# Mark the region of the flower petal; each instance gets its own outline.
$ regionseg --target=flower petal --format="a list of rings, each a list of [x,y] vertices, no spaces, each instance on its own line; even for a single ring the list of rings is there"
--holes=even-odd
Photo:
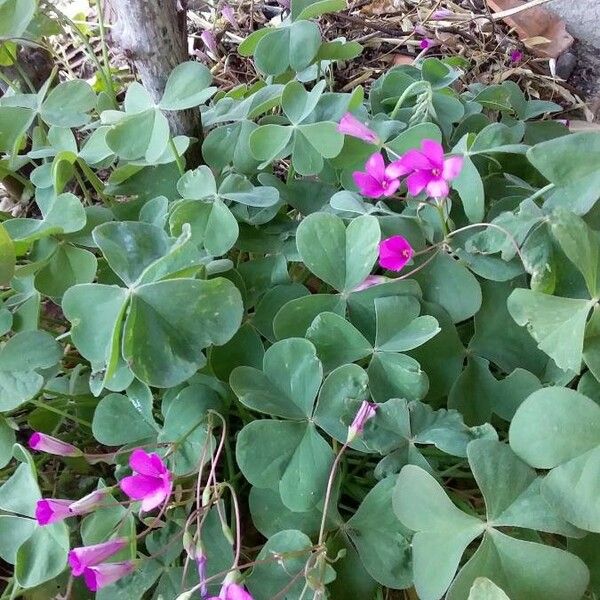
[[[353,173],[353,179],[361,194],[367,197],[376,198],[383,196],[384,190],[380,182],[367,173],[358,171]]]
[[[144,475],[158,477],[164,472],[165,468],[164,464],[158,455],[154,453],[148,453],[141,448],[136,448],[132,453],[129,460],[129,465],[134,472]]]
[[[432,178],[431,172],[429,171],[419,170],[409,175],[406,181],[407,183],[409,194],[412,196],[416,196],[420,194],[425,188]]]
[[[163,482],[160,478],[143,475],[134,475],[132,476],[124,477],[120,482],[120,486],[122,491],[133,500],[142,500],[147,496],[155,494],[158,490],[162,490],[164,486]]]
[[[427,157],[434,166],[441,169],[443,167],[444,155],[444,151],[443,147],[440,142],[432,139],[426,139],[422,141],[421,147],[423,154],[427,156]]]
[[[386,185],[384,186],[384,190],[383,195],[388,197],[393,195],[396,192],[400,185],[400,179],[391,179],[391,180],[386,178]]]
[[[443,170],[442,173],[442,177],[447,181],[455,179],[460,173],[462,169],[464,161],[464,156],[453,156],[444,160]]]
[[[369,143],[378,143],[379,141],[377,134],[371,130],[364,124],[355,117],[351,113],[347,112],[340,121],[337,128],[338,132],[355,137]]]
[[[448,184],[444,178],[439,178],[431,179],[427,185],[426,190],[428,195],[433,198],[446,198],[449,192],[449,188]]]
[[[381,267],[395,271],[400,271],[412,257],[414,252],[409,242],[402,236],[393,236],[380,242],[379,247],[379,263]]]
[[[412,169],[405,165],[404,161],[401,158],[392,162],[386,167],[385,172],[385,176],[388,178],[398,178],[407,175],[412,172]]]
[[[418,150],[410,150],[402,156],[398,161],[393,161],[396,163],[401,163],[408,173],[415,170],[431,170],[435,165],[430,161],[428,157]]]
[[[166,489],[162,486],[153,493],[146,496],[142,499],[141,507],[141,511],[146,512],[150,511],[164,503],[164,502],[170,494],[170,489]]]
[[[367,161],[365,165],[365,172],[375,179],[379,181],[383,180],[385,176],[385,164],[383,156],[380,152],[378,152],[371,155],[371,156]]]

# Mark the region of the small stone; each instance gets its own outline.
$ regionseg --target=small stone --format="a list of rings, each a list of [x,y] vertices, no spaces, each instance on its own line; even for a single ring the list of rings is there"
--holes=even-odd
[[[572,74],[577,63],[577,59],[575,55],[571,52],[565,52],[559,56],[556,62],[556,75],[566,81]]]

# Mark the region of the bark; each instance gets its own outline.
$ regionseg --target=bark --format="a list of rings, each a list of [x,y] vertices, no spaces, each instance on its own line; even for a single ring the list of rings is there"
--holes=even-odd
[[[113,28],[113,37],[126,57],[132,61],[142,83],[156,102],[161,98],[169,74],[173,68],[189,59],[187,43],[186,24],[186,0],[114,0],[111,7],[118,20]],[[198,138],[199,144],[193,144],[186,155],[188,166],[196,166],[201,163],[200,146],[202,139],[202,132],[199,109],[165,112],[174,135],[181,134]]]

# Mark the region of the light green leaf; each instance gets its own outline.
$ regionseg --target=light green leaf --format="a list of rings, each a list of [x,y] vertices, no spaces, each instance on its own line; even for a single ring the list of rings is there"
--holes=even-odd
[[[242,403],[254,410],[286,418],[299,419],[310,417],[315,399],[321,383],[322,375],[322,366],[317,357],[315,347],[309,341],[298,338],[289,338],[276,343],[265,352],[262,371],[251,367],[238,367],[231,374],[230,385]]]
[[[207,67],[195,61],[189,61],[180,64],[171,71],[167,80],[162,98],[159,105],[162,110],[175,111],[188,109],[200,105],[210,98],[217,90],[213,87],[208,87],[212,80],[212,75]]]
[[[71,80],[60,83],[52,89],[42,104],[40,111],[41,118],[49,125],[72,128],[82,126],[89,122],[90,117],[87,113],[95,107],[96,101],[96,96],[92,88],[85,80]]]
[[[507,304],[509,312],[518,325],[526,326],[530,334],[538,343],[538,347],[554,360],[557,366],[564,370],[569,370],[579,373],[581,367],[584,332],[588,314],[595,301],[579,299],[558,297],[523,289],[517,289],[512,292],[508,299]]]
[[[484,577],[478,577],[474,582],[469,592],[468,600],[510,600],[510,598],[506,595],[502,589],[497,586],[490,580]]]
[[[334,215],[323,213],[314,213],[305,218],[298,227],[296,237],[297,247],[303,261],[310,271],[337,290],[349,292],[365,279],[370,272],[377,258],[380,235],[378,222],[374,217],[365,215],[352,220],[346,229],[341,218]]]
[[[35,0],[0,0],[0,38],[4,38],[8,39],[21,37],[34,15],[37,7]]]
[[[215,178],[210,168],[205,165],[201,165],[194,170],[188,171],[181,177],[177,183],[177,191],[184,199],[199,200],[216,195],[217,189]]]
[[[384,402],[391,398],[405,398],[409,400],[419,400],[425,397],[429,386],[427,375],[422,371],[418,362],[406,354],[384,353],[374,353],[368,368],[369,384],[373,398],[378,402]]]
[[[0,222],[0,285],[8,285],[14,274],[16,262],[15,249],[14,245],[4,226]]]

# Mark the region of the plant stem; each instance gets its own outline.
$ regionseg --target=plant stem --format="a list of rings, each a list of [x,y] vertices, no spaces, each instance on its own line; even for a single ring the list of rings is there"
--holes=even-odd
[[[116,102],[116,95],[110,65],[107,42],[106,41],[106,34],[104,21],[103,8],[102,4],[104,0],[96,0],[96,4],[98,15],[98,20],[102,49],[102,53],[105,70],[104,77],[109,87],[109,92],[113,102]]]
[[[183,161],[177,150],[177,149],[172,137],[170,135],[169,140],[169,145],[173,153],[180,175],[184,175],[185,171],[185,166]]]
[[[72,415],[49,404],[33,399],[28,402],[38,407],[49,411],[59,415],[65,418],[91,429],[92,425],[91,423],[76,416]]]
[[[323,515],[321,521],[317,544],[317,548],[321,546],[323,541],[328,509],[335,476],[342,456],[348,445],[346,441],[342,446],[338,452],[332,465],[327,484],[323,510]]]

